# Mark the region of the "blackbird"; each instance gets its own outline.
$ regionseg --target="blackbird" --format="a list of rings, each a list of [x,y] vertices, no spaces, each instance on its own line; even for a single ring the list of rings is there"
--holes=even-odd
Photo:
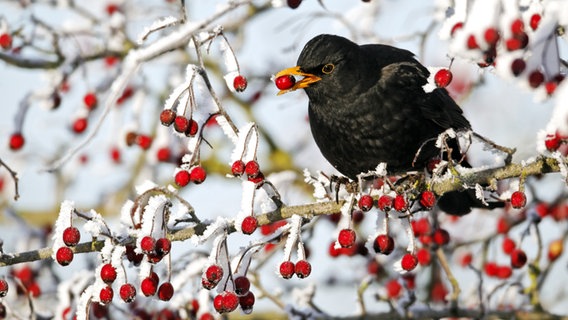
[[[422,87],[428,82],[429,71],[415,59],[412,52],[386,45],[376,44],[359,45],[341,36],[323,34],[311,39],[304,47],[297,61],[297,66],[280,71],[276,76],[289,75],[304,76],[289,89],[280,91],[279,94],[303,88],[309,99],[309,121],[314,139],[325,158],[340,172],[350,178],[355,179],[360,173],[375,169],[379,163],[386,162],[389,175],[424,169],[430,159],[440,155],[440,150],[435,144],[439,135],[450,128],[459,131],[472,129],[469,121],[464,117],[461,109],[442,87],[427,93]],[[447,213],[461,215],[468,213],[472,207],[484,207],[471,190],[446,193],[438,200],[438,206]],[[457,141],[449,139],[447,143],[453,151],[451,157],[456,160],[462,158]]]

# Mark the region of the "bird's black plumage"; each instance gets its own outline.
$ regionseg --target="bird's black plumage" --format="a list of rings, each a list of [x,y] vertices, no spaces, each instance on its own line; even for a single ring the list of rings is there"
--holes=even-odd
[[[319,35],[309,41],[303,49],[297,61],[296,74],[309,75],[310,84],[298,82],[296,88],[304,88],[309,98],[309,118],[312,134],[323,155],[339,172],[353,179],[359,174],[375,168],[384,161],[390,174],[423,169],[430,159],[441,153],[434,143],[440,134],[451,127],[457,131],[471,129],[470,124],[463,115],[461,109],[448,94],[445,89],[438,88],[426,93],[423,88],[430,72],[415,59],[411,52],[386,45],[373,44],[360,46],[345,38],[333,35]],[[445,210],[455,214],[463,214],[470,211],[470,206],[480,203],[472,194],[455,192],[452,199],[440,199],[440,205],[448,204]],[[459,159],[459,149],[456,141],[449,141],[452,146]]]

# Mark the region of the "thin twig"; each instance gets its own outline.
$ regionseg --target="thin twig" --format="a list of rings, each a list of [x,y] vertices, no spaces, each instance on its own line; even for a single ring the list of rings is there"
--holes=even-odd
[[[19,190],[18,185],[19,180],[16,172],[13,170],[0,158],[0,165],[6,168],[10,174],[14,182],[14,188],[15,190],[14,199],[16,202],[19,198]]]

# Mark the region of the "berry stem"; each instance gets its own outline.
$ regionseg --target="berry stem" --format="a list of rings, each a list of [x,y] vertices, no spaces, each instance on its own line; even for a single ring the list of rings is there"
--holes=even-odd
[[[440,246],[435,252],[440,264],[446,275],[452,287],[452,292],[450,296],[450,301],[453,306],[457,306],[457,302],[461,291],[459,284],[452,272],[444,252]]]

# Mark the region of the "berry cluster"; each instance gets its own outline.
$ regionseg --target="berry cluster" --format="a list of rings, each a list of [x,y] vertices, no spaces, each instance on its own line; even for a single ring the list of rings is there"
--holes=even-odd
[[[160,114],[160,120],[161,124],[167,127],[171,126],[172,124],[175,131],[188,137],[194,137],[197,133],[199,129],[199,125],[193,118],[189,118],[189,119],[182,115],[177,115],[173,110],[169,109],[164,109]]]
[[[59,247],[56,252],[56,259],[59,264],[63,266],[67,266],[72,262],[74,255],[73,250],[70,248],[75,246],[79,243],[80,239],[80,233],[78,229],[72,226],[65,228],[62,235],[63,237],[63,241],[66,246]]]
[[[238,177],[242,176],[246,174],[247,180],[256,183],[258,188],[263,185],[264,179],[264,174],[261,172],[259,163],[255,160],[252,160],[245,163],[243,160],[238,160],[232,163],[231,170],[232,176]]]
[[[188,170],[184,169],[179,169],[174,176],[174,180],[177,186],[182,187],[186,186],[191,182],[195,184],[200,184],[205,181],[207,174],[203,167],[198,165],[194,166]]]
[[[294,264],[293,262],[289,261],[285,261],[280,264],[279,268],[279,272],[281,276],[285,279],[290,279],[295,274],[297,277],[302,279],[308,277],[311,273],[311,264],[306,260],[303,259],[298,261]]]

